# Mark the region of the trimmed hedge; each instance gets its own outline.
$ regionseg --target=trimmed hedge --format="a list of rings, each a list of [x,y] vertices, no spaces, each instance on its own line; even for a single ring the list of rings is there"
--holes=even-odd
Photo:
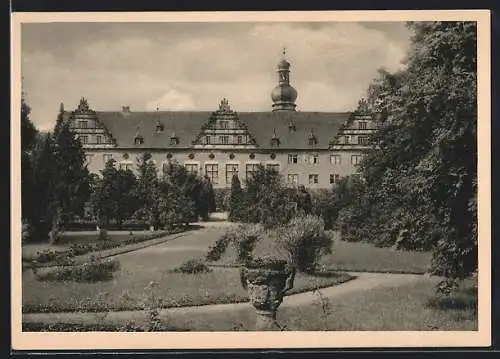
[[[115,259],[100,259],[92,258],[91,260],[81,265],[53,267],[43,273],[39,273],[37,269],[33,268],[36,278],[41,281],[66,281],[89,282],[105,281],[106,280],[112,279],[113,275],[120,267],[120,263]]]
[[[120,230],[126,231],[149,230],[149,224],[143,221],[128,220],[130,221],[124,221],[121,226],[116,223],[109,223],[106,227],[107,231]],[[75,222],[71,222],[66,225],[65,228],[66,231],[96,231],[97,222],[93,221],[88,222],[86,221],[77,221]]]
[[[181,227],[168,231],[161,231],[150,234],[142,235],[131,235],[130,238],[122,239],[110,239],[94,242],[96,243],[81,243],[73,244],[68,250],[55,250],[49,249],[39,252],[32,258],[28,258],[24,260],[35,262],[38,264],[54,263],[60,265],[67,265],[70,258],[88,253],[101,251],[138,243],[158,238],[164,236],[183,232],[185,229]]]
[[[190,259],[182,264],[179,268],[174,269],[173,272],[178,273],[192,274],[205,273],[211,272],[212,270],[206,263],[199,259]]]

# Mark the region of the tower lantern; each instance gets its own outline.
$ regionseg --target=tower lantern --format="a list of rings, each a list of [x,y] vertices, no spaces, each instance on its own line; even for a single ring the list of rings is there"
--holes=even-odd
[[[282,52],[283,56],[282,60],[278,64],[277,68],[278,78],[278,85],[272,90],[271,97],[273,102],[272,107],[272,112],[283,111],[295,111],[296,106],[295,101],[297,97],[297,92],[290,84],[290,63],[286,59],[286,48],[284,48]]]

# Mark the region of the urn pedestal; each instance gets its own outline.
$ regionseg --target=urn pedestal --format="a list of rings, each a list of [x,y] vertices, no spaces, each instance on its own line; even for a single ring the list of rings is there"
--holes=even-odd
[[[251,303],[256,310],[257,315],[255,329],[259,331],[283,330],[276,319],[277,309],[281,304],[285,293],[293,287],[293,283],[295,276],[295,270],[287,266],[287,262],[283,260],[255,260],[246,264],[242,267],[240,272],[242,285],[248,292]]]

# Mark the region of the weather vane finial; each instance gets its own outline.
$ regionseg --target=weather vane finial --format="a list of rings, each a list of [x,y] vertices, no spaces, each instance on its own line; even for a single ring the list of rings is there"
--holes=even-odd
[[[286,55],[286,47],[283,47],[283,49],[282,54],[284,58]]]

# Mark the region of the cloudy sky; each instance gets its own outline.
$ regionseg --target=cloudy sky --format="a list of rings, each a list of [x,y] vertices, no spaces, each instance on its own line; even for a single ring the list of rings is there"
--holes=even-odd
[[[277,80],[275,69],[283,47],[287,47],[287,58],[292,64],[291,83],[298,90],[297,108],[302,111],[347,111],[353,108],[380,67],[393,70],[400,67],[408,46],[411,34],[402,23],[351,23],[64,23],[22,24],[22,64],[23,86],[28,104],[32,107],[32,120],[40,129],[52,129],[61,101],[67,110],[74,109],[82,96],[87,97],[90,106],[97,110],[121,110],[121,105],[129,105],[132,110],[154,110],[157,106],[162,110],[216,110],[221,98],[226,97],[236,111],[266,111],[271,109],[270,93]]]

